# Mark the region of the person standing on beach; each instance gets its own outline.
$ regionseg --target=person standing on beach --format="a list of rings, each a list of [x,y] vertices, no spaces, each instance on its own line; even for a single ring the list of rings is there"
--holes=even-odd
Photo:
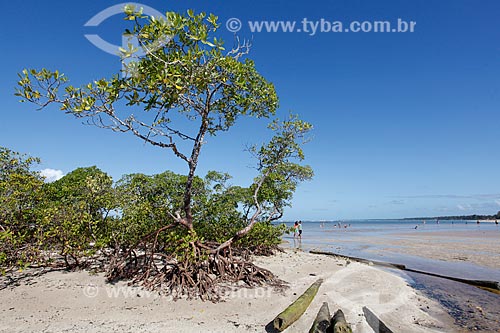
[[[294,237],[295,238],[296,238],[298,234],[299,229],[299,225],[297,221],[296,220],[293,227]]]
[[[301,240],[302,230],[302,221],[299,221],[298,224],[298,235]]]

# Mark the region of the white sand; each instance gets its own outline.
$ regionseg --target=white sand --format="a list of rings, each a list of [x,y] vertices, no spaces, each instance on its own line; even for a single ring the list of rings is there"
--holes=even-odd
[[[266,288],[240,289],[228,294],[226,301],[216,304],[194,300],[181,300],[174,302],[167,297],[147,292],[139,288],[127,287],[124,282],[114,285],[106,284],[101,275],[90,275],[86,272],[50,272],[18,286],[0,290],[0,332],[247,332],[265,332],[265,326],[320,276],[325,280],[313,302],[302,317],[284,332],[307,332],[322,303],[328,301],[331,313],[340,308],[344,311],[347,321],[351,323],[354,332],[373,332],[366,323],[362,314],[362,306],[367,306],[382,318],[388,326],[396,332],[458,332],[451,319],[437,303],[421,295],[411,288],[403,278],[370,266],[358,263],[346,264],[346,260],[300,252],[289,251],[272,257],[257,258],[256,262],[263,267],[270,269],[282,279],[290,283],[290,288],[281,293]]]

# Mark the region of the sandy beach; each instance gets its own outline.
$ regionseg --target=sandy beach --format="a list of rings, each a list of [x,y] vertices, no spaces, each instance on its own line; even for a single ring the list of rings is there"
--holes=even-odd
[[[225,301],[216,304],[197,300],[179,300],[174,302],[168,297],[148,292],[140,288],[128,287],[125,283],[107,284],[102,275],[91,275],[87,272],[51,272],[6,288],[0,291],[1,332],[229,332],[264,332],[267,325],[312,283],[321,277],[325,280],[316,297],[303,316],[285,332],[307,332],[322,302],[328,302],[332,313],[341,307],[354,332],[373,332],[363,317],[362,307],[367,306],[383,320],[389,327],[398,332],[458,332],[451,318],[438,303],[425,297],[410,287],[403,278],[371,266],[330,257],[289,250],[271,257],[260,257],[255,260],[261,266],[267,268],[289,283],[289,288],[280,292],[270,288],[234,289],[226,294]]]

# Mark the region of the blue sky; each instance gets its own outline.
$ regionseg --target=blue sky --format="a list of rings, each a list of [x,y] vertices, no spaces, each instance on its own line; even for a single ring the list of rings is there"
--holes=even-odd
[[[306,161],[315,171],[315,180],[301,185],[285,218],[309,220],[369,218],[386,218],[484,213],[496,213],[500,208],[500,135],[498,129],[500,117],[500,4],[497,0],[409,1],[328,0],[318,1],[144,1],[139,2],[161,11],[184,11],[190,8],[218,15],[221,23],[219,34],[232,46],[233,34],[224,27],[228,19],[237,18],[243,23],[238,37],[252,39],[251,57],[262,74],[276,86],[280,99],[280,116],[292,110],[314,125],[313,140],[305,147]],[[96,165],[117,180],[124,174],[138,172],[149,174],[168,170],[185,173],[187,168],[166,151],[145,145],[132,136],[82,125],[80,121],[51,108],[38,113],[32,105],[20,104],[13,94],[19,72],[25,67],[58,69],[66,74],[76,86],[120,70],[119,58],[97,48],[85,38],[84,34],[97,34],[110,43],[121,44],[121,32],[129,25],[119,16],[111,17],[97,27],[84,27],[87,20],[118,1],[56,1],[46,2],[27,0],[3,4],[4,28],[1,61],[0,98],[1,102],[0,145],[42,158],[40,169],[55,169],[66,173],[78,167]],[[266,122],[242,119],[231,131],[210,139],[202,154],[199,174],[213,169],[233,174],[233,184],[248,185],[255,175],[251,158],[244,150],[246,144],[259,143],[264,135]],[[276,20],[301,22],[305,18],[311,21],[325,20],[342,22],[387,20],[394,24],[399,19],[417,22],[414,33],[318,33],[251,32],[247,21]]]

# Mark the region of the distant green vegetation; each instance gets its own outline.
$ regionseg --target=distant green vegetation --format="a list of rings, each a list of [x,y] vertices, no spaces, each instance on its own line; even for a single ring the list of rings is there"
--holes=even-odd
[[[425,219],[430,220],[434,219],[445,220],[500,220],[500,211],[498,211],[497,214],[493,215],[481,215],[475,214],[471,215],[449,216],[428,217],[424,217],[406,218],[406,220],[418,220]]]
[[[443,220],[491,220],[500,219],[500,211],[496,213],[498,214],[492,215],[480,215],[474,214],[474,215],[454,216],[447,216],[437,217],[438,219]]]

